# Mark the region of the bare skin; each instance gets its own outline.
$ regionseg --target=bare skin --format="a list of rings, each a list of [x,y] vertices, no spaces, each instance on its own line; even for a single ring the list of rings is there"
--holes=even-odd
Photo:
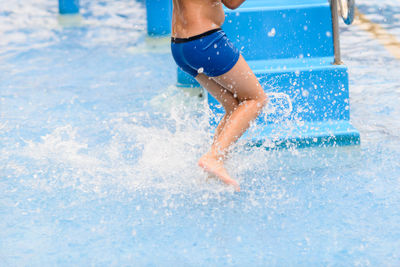
[[[221,103],[224,108],[226,113],[217,126],[210,151],[203,155],[200,159],[198,163],[205,171],[217,177],[225,183],[234,187],[236,191],[240,191],[240,185],[228,173],[224,166],[224,161],[228,148],[239,139],[248,128],[250,124],[260,113],[263,107],[267,103],[267,98],[259,82],[242,56],[240,56],[239,60],[231,70],[221,76],[213,77],[209,77],[202,73],[197,75],[195,78],[207,91]],[[212,29],[219,28],[223,24],[225,16],[222,5],[223,4],[229,8],[234,9],[238,7],[245,0],[173,0],[174,5],[172,23],[172,37],[185,38],[203,33]]]

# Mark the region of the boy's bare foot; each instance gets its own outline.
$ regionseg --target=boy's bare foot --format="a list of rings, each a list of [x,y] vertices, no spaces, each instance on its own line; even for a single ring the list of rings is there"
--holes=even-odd
[[[238,183],[233,179],[230,177],[223,165],[223,162],[217,158],[214,157],[208,154],[204,154],[200,159],[198,163],[198,165],[202,168],[207,172],[216,176],[223,182],[228,185],[232,185],[234,187],[235,191],[239,192],[240,191],[240,187]]]

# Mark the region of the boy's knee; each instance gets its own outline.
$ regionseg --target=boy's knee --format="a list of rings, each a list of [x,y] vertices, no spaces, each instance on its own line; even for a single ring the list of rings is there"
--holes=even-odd
[[[238,108],[239,104],[237,103],[232,103],[231,105],[227,106],[223,106],[226,114],[230,115]]]
[[[230,114],[236,110],[239,105],[239,101],[235,98],[231,97],[233,98],[227,98],[221,103],[226,113],[226,114]]]

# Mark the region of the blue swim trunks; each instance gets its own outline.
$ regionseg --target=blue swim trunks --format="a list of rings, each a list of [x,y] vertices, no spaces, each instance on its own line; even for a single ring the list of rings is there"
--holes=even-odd
[[[187,38],[179,38],[171,37],[171,48],[174,59],[178,66],[184,71],[195,77],[201,72],[210,77],[213,77],[221,75],[232,69],[239,59],[240,53],[238,49],[231,43],[222,29],[218,28],[219,29],[214,29],[198,35]]]

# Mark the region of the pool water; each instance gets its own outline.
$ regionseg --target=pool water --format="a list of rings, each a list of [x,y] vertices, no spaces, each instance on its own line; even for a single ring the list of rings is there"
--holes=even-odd
[[[227,162],[228,171],[241,182],[242,192],[235,193],[217,181],[208,178],[196,165],[198,159],[209,147],[212,137],[209,124],[210,113],[203,99],[176,88],[176,66],[169,52],[168,43],[151,44],[145,37],[145,12],[143,3],[125,0],[81,1],[82,24],[78,27],[62,27],[57,18],[57,1],[42,0],[28,1],[17,0],[4,3],[0,18],[0,266],[331,266],[398,266],[400,262],[400,81],[400,60],[395,58],[371,35],[354,25],[348,27],[341,23],[341,39],[343,59],[349,69],[350,84],[351,120],[361,134],[361,145],[356,147],[314,148],[268,151],[262,148],[248,148],[243,140],[234,146]],[[358,0],[358,9],[400,40],[400,2]]]

